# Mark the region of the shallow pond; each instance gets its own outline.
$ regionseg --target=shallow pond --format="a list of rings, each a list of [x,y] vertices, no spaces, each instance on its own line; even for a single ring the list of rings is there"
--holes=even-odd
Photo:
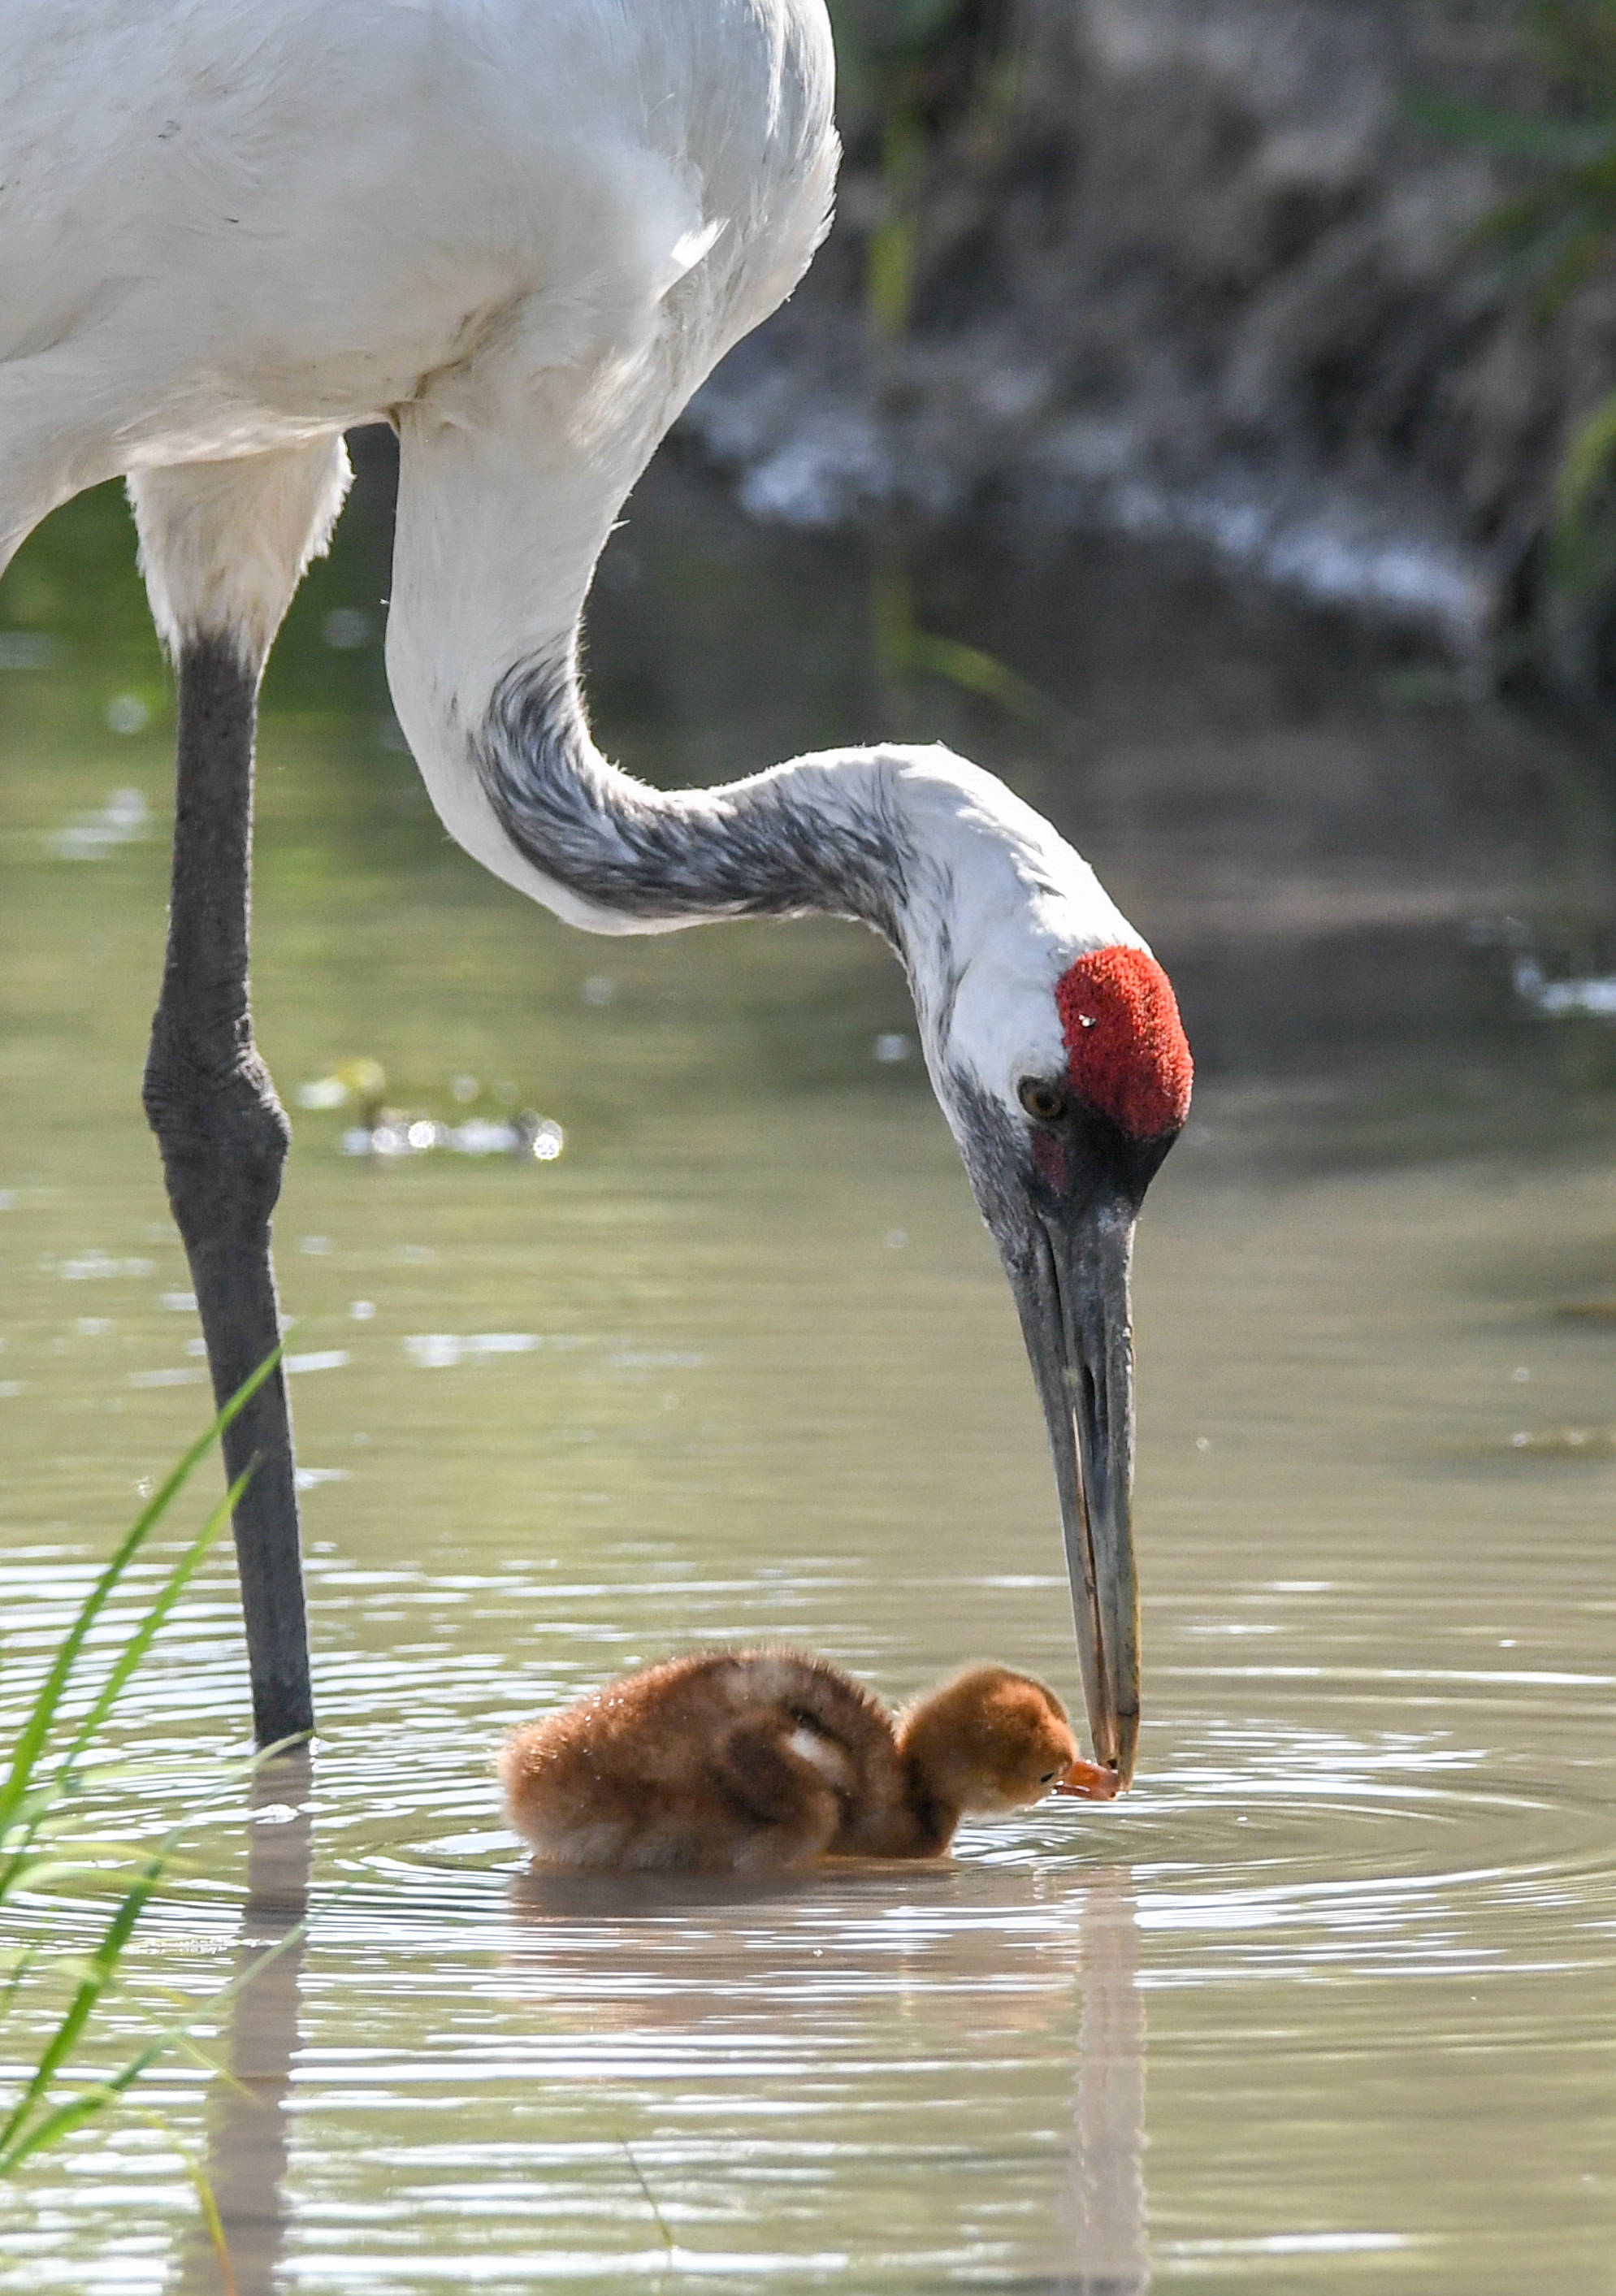
[[[136,1767],[103,1788],[86,1821],[154,1839],[197,1808],[94,2062],[263,1952],[308,1903],[308,1931],[198,2036],[235,2084],[176,2054],[129,2111],[81,2135],[4,2197],[0,2289],[217,2289],[180,2146],[212,2177],[242,2290],[667,2289],[1348,2290],[1373,2279],[1454,2296],[1608,2291],[1616,2242],[1616,1208],[1612,1041],[1594,1021],[1534,1018],[1511,964],[1609,971],[1611,786],[1567,738],[1464,693],[1438,670],[1113,545],[1038,561],[933,549],[915,581],[923,617],[1011,660],[1051,704],[1033,731],[940,686],[885,691],[868,666],[865,566],[857,549],[749,531],[675,467],[648,486],[609,556],[592,625],[603,733],[641,771],[694,780],[883,725],[945,731],[1058,815],[1176,972],[1202,1070],[1194,1119],[1147,1206],[1137,1269],[1145,1712],[1136,1790],[1117,1807],[1057,1804],[964,1833],[950,1864],[735,1897],[541,1890],[500,1824],[488,1761],[503,1727],[634,1661],[713,1639],[792,1637],[831,1652],[896,1699],[972,1655],[1077,1682],[1048,1467],[1010,1302],[922,1075],[898,972],[871,938],[826,923],[592,943],[511,896],[444,843],[396,742],[379,665],[384,493],[357,500],[336,558],[311,578],[273,673],[263,752],[256,976],[260,1037],[288,1096],[365,1057],[404,1117],[457,1127],[530,1107],[565,1130],[560,1158],[344,1155],[345,1109],[303,1110],[277,1237],[292,1338],[322,1736],[311,1763],[223,1789],[216,1759],[242,1742],[245,1672],[223,1560],[167,1633],[118,1726]],[[0,587],[0,1548],[9,1709],[144,1488],[206,1415],[196,1326],[136,1095],[162,933],[170,707],[134,586],[121,510],[103,495],[47,527]],[[22,1938],[67,1953],[103,1921],[115,1871],[21,1908]]]

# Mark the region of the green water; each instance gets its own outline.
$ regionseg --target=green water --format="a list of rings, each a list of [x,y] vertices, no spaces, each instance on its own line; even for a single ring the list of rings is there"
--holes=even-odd
[[[242,2085],[176,2055],[129,2112],[84,2133],[0,2202],[0,2289],[218,2289],[176,2143],[206,2164],[223,2202],[241,2291],[680,2290],[1353,2290],[1606,2292],[1616,2254],[1616,1618],[1612,1040],[1595,1022],[1534,1022],[1509,988],[1511,934],[1567,970],[1604,964],[1616,832],[1596,758],[1414,662],[1114,548],[1022,565],[980,548],[932,553],[917,584],[928,620],[1008,657],[1055,705],[1036,733],[939,688],[883,693],[870,672],[857,551],[755,534],[669,470],[613,544],[592,626],[603,735],[641,771],[695,780],[884,725],[947,733],[1058,815],[1175,971],[1202,1068],[1194,1120],[1146,1208],[1136,1279],[1146,1709],[1136,1790],[1115,1808],[1054,1805],[966,1833],[937,1871],[644,1901],[538,1890],[500,1822],[488,1763],[502,1728],[636,1660],[716,1638],[790,1636],[826,1651],[897,1698],[969,1657],[998,1657],[1077,1688],[1049,1474],[1010,1303],[916,1060],[876,1057],[913,1026],[891,960],[850,927],[738,927],[635,944],[570,935],[446,844],[393,734],[379,661],[385,503],[366,497],[299,604],[272,678],[263,748],[255,978],[260,1038],[285,1095],[365,1055],[402,1111],[448,1121],[531,1107],[565,1128],[560,1160],[344,1157],[344,1111],[300,1112],[277,1240],[292,1338],[322,1738],[312,1767],[224,1799],[185,1845],[98,2055],[211,1988],[308,1899],[311,1926],[202,2043]],[[0,593],[0,1572],[11,1702],[149,1480],[203,1420],[207,1389],[136,1084],[161,946],[170,713],[115,497],[92,497],[43,531]],[[244,1736],[245,1675],[223,1560],[165,1636],[118,1731],[144,1766],[105,1788],[94,1813],[127,1839],[166,1832]],[[66,1951],[94,1936],[106,1893],[81,1880],[17,1913],[23,1939]]]

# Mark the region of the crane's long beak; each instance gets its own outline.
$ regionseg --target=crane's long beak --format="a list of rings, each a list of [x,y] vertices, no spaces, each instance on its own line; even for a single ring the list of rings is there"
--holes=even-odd
[[[1124,1198],[1106,1196],[1070,1216],[1049,1209],[1032,1215],[1030,1250],[1011,1271],[1021,1319],[1047,1425],[1058,1491],[1087,1708],[1095,1754],[1127,1785],[1135,1764],[1139,1705],[1138,1605],[1132,1538],[1133,1380],[1129,1275],[1136,1207]]]

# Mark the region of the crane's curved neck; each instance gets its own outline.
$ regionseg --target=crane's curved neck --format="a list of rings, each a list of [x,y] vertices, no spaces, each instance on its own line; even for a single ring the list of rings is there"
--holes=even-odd
[[[577,645],[584,597],[613,518],[660,431],[660,416],[613,430],[611,451],[579,445],[576,408],[546,404],[532,384],[503,402],[407,410],[401,422],[401,478],[387,660],[398,713],[439,815],[456,840],[493,872],[575,925],[606,933],[650,933],[724,917],[826,913],[863,920],[898,949],[925,1021],[952,1010],[958,953],[980,947],[1006,920],[1020,931],[1042,900],[1072,894],[1095,912],[1095,942],[1134,937],[1057,832],[994,777],[945,750],[890,746],[808,755],[722,787],[659,791],[609,765],[590,737],[578,684]]]
[[[802,758],[725,787],[663,791],[641,783],[606,762],[588,735],[570,645],[559,662],[520,661],[500,677],[472,746],[477,782],[510,848],[534,873],[533,890],[574,922],[612,931],[656,931],[724,917],[828,913],[859,919],[899,946],[915,857],[893,775],[878,751]]]
[[[824,912],[857,917],[898,944],[914,891],[914,856],[894,751],[857,751],[800,759],[726,787],[665,791],[644,785],[607,763],[591,738],[578,683],[577,650],[584,596],[619,506],[660,430],[660,419],[615,430],[610,452],[579,448],[575,411],[537,404],[475,405],[461,421],[411,410],[401,422],[401,475],[387,660],[396,708],[436,807],[451,834],[489,869],[576,925],[607,933],[657,932],[719,917]]]

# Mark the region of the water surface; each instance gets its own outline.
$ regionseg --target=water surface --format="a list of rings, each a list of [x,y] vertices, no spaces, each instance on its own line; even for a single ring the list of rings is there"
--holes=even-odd
[[[1054,706],[1035,732],[937,686],[894,694],[872,674],[859,552],[757,535],[669,470],[612,545],[593,621],[603,734],[644,772],[696,780],[879,726],[946,732],[1058,814],[1176,972],[1202,1070],[1193,1125],[1151,1195],[1136,1275],[1146,1704],[1137,1789],[1119,1807],[1051,1806],[964,1834],[935,1871],[839,1874],[779,1891],[635,1897],[537,1887],[500,1822],[488,1764],[503,1727],[628,1664],[710,1640],[800,1638],[899,1698],[968,1657],[994,1656],[1077,1687],[1048,1469],[1010,1302],[920,1070],[898,972],[872,938],[837,925],[741,926],[634,944],[570,935],[447,846],[397,745],[379,666],[383,509],[362,497],[335,561],[311,578],[273,675],[264,747],[256,981],[261,1040],[286,1094],[366,1056],[404,1115],[453,1123],[530,1107],[565,1128],[558,1160],[342,1155],[351,1110],[303,1111],[277,1234],[294,1354],[322,1738],[310,1767],[221,1785],[217,1757],[242,1743],[246,1690],[228,1566],[215,1568],[125,1706],[116,1742],[135,1758],[86,1815],[129,1841],[195,1814],[99,2058],[311,1918],[203,2044],[237,2084],[176,2055],[130,2112],[82,2136],[9,2194],[0,2289],[217,2289],[177,2144],[209,2168],[244,2292],[491,2289],[1221,2290],[1606,2291],[1616,2246],[1616,1920],[1612,1041],[1594,1021],[1535,1021],[1510,989],[1511,952],[1529,944],[1554,970],[1607,966],[1613,821],[1607,783],[1567,736],[1456,691],[1440,670],[1112,545],[1065,562],[935,551],[916,584],[929,620],[1010,658]],[[135,1089],[161,944],[171,715],[114,497],[94,496],[43,531],[0,588],[0,1569],[10,1702],[153,1476],[205,1415],[196,1326]],[[115,1865],[21,1909],[23,1937],[70,1950],[103,1920]]]

